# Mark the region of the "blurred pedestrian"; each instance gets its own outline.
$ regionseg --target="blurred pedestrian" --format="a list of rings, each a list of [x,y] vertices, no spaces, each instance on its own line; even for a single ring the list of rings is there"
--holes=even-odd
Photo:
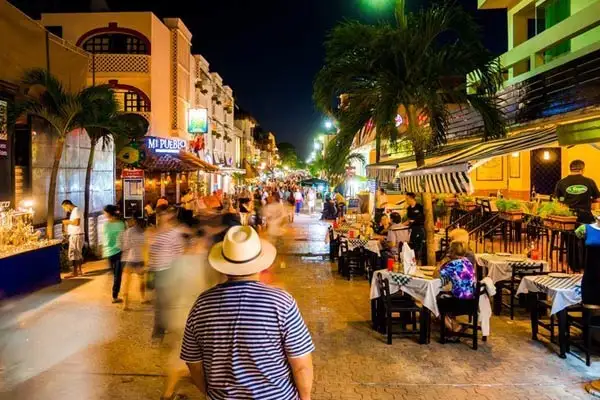
[[[293,297],[281,289],[267,286],[259,282],[260,272],[268,268],[276,258],[276,250],[268,241],[260,239],[251,227],[233,227],[228,232],[223,242],[218,243],[211,248],[208,259],[211,266],[227,276],[227,281],[203,293],[194,304],[187,321],[182,344],[181,359],[187,362],[193,381],[201,392],[206,392],[208,399],[310,399],[313,379],[312,353],[315,347]]]
[[[316,195],[315,191],[313,188],[309,188],[309,189],[307,193],[307,201],[308,211],[309,215],[313,215],[311,214],[314,213],[315,209]]]
[[[161,196],[157,201],[156,207],[157,209],[162,206],[167,206],[170,204],[165,196]]]
[[[281,201],[277,192],[275,192],[269,199],[269,203],[263,208],[263,215],[267,225],[266,231],[270,241],[274,245],[278,251],[282,250],[283,239],[282,238],[287,220],[286,216],[286,211]],[[274,264],[279,264],[281,268],[285,268],[285,262],[281,259],[280,262]]]
[[[155,292],[155,312],[154,325],[152,335],[153,339],[163,339],[166,329],[167,323],[165,313],[171,302],[171,298],[174,293],[172,289],[170,271],[174,260],[184,252],[185,247],[185,243],[182,232],[178,229],[176,214],[174,208],[169,208],[158,213],[158,228],[149,239],[148,243],[149,249],[149,253],[148,270],[151,275]]]
[[[176,393],[178,384],[182,378],[189,373],[185,364],[179,357],[186,320],[191,308],[200,294],[220,283],[225,281],[225,276],[209,266],[207,260],[208,252],[213,242],[213,234],[222,227],[209,227],[194,231],[187,239],[185,252],[173,261],[172,271],[169,290],[173,293],[172,302],[165,317],[168,322],[168,333],[166,340],[170,350],[166,371],[166,379],[161,400],[171,400],[186,398]]]
[[[125,230],[125,226],[118,213],[118,207],[114,205],[108,205],[104,207],[104,215],[109,220],[103,224],[103,256],[109,260],[109,264],[113,274],[112,303],[121,303],[122,299],[119,298],[123,269],[123,265],[121,259],[122,253],[121,248],[122,236]]]
[[[296,215],[299,215],[301,210],[303,206],[303,202],[304,198],[301,189],[297,186],[294,192],[295,210]]]
[[[145,301],[145,281],[144,276],[145,272],[144,265],[144,252],[146,244],[146,237],[144,229],[142,225],[143,221],[140,214],[136,213],[133,218],[127,219],[127,228],[123,234],[122,247],[122,261],[124,265],[125,278],[124,283],[124,309],[129,310],[129,302],[130,286],[132,275],[137,275],[139,282],[140,297],[143,304]]]
[[[83,274],[82,271],[83,257],[84,231],[82,222],[83,218],[79,208],[73,204],[70,200],[66,199],[61,204],[64,211],[69,215],[68,219],[63,220],[62,223],[66,228],[69,246],[68,249],[68,258],[72,265],[73,271],[69,277],[76,277]]]

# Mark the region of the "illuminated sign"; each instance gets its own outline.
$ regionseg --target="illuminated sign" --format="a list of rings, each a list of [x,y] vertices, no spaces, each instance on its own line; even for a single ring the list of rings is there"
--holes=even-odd
[[[153,137],[147,137],[146,140],[146,145],[148,149],[156,153],[172,153],[176,154],[187,147],[187,141],[180,139],[172,139]]]
[[[196,109],[189,109],[187,117],[188,133],[208,133],[208,110],[205,108],[198,108]]]

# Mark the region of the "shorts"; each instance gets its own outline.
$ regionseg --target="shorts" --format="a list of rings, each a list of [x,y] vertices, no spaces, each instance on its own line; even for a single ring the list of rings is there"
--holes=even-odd
[[[84,241],[84,234],[79,234],[77,235],[70,235],[69,240],[68,257],[70,261],[83,261],[83,255],[82,253]]]
[[[125,268],[129,269],[131,273],[132,272],[138,274],[143,274],[144,272],[144,262],[126,262],[125,264]]]

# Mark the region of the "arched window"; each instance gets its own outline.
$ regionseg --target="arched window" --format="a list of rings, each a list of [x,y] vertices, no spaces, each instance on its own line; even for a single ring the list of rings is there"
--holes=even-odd
[[[91,53],[132,54],[150,54],[150,50],[147,42],[141,38],[127,33],[103,33],[91,37],[85,40],[82,45],[83,49]]]
[[[113,88],[116,97],[122,108],[121,111],[128,112],[147,112],[151,111],[151,103],[149,97],[141,90],[131,85],[121,84],[116,81],[109,81],[109,85]]]

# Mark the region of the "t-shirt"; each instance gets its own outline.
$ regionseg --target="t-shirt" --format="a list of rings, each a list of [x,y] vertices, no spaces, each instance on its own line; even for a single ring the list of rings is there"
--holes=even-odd
[[[297,358],[315,351],[312,339],[293,298],[285,291],[252,281],[223,283],[200,295],[189,314],[182,343],[181,359],[191,363],[202,362],[206,378],[208,399],[263,399],[298,400],[298,392],[294,384],[291,370],[287,358]]]
[[[125,230],[123,234],[122,249],[122,261],[127,262],[134,263],[144,262],[145,231],[136,225]]]
[[[413,221],[410,226],[413,227],[420,226],[424,226],[424,219],[425,221],[423,207],[422,205],[417,203],[413,206],[408,206],[406,210],[407,210],[407,214],[406,214],[408,219]]]
[[[74,225],[67,225],[67,231],[68,235],[76,235],[83,234],[84,232],[84,224],[83,217],[78,207],[74,207],[71,211],[69,220],[71,221],[75,221],[77,219],[81,220],[78,226]]]
[[[173,228],[168,228],[164,229],[160,229],[149,239],[149,254],[148,269],[152,271],[160,271],[165,270],[171,267],[173,262],[176,258],[184,253],[185,247],[185,242],[182,233]]]
[[[592,201],[600,197],[600,193],[595,182],[593,180],[582,175],[569,175],[558,182],[555,189],[555,197],[572,209],[590,211]]]
[[[110,257],[121,252],[121,245],[122,235],[125,230],[125,224],[121,221],[109,221],[104,224],[103,229],[104,242],[103,245],[103,255],[105,258]]]
[[[299,202],[303,200],[303,196],[301,192],[300,191],[296,191],[294,194],[294,198],[296,202]]]
[[[408,227],[401,224],[392,224],[388,230],[387,237],[387,241],[395,244],[396,249],[400,243],[407,242],[410,240],[410,231]]]

